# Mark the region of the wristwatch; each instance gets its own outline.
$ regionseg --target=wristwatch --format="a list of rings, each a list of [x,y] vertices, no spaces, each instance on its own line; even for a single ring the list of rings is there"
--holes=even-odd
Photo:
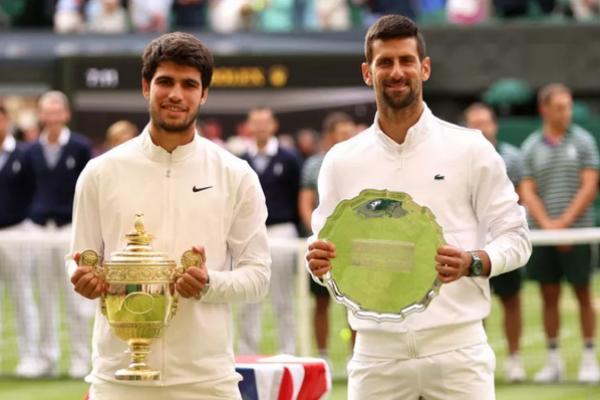
[[[469,253],[472,257],[472,259],[471,263],[469,267],[469,272],[468,276],[471,277],[478,277],[482,275],[483,269],[483,264],[479,255],[477,251],[469,251]]]

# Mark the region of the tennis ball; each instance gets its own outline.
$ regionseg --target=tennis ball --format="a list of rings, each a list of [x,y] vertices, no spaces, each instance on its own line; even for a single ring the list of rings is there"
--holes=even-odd
[[[350,329],[346,327],[347,328],[342,328],[339,332],[340,337],[343,341],[347,342],[351,340],[351,331]]]

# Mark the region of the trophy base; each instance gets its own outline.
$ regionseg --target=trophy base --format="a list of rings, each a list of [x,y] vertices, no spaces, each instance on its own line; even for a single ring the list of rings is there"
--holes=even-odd
[[[127,368],[120,369],[115,372],[115,376],[116,380],[127,381],[153,381],[161,379],[159,371],[154,370],[149,367],[146,361],[147,357],[150,352],[150,345],[151,339],[143,338],[133,338],[128,341],[129,349],[131,356],[131,362]]]
[[[150,381],[159,380],[160,376],[159,371],[155,371],[147,368],[139,369],[127,368],[123,368],[125,369],[120,369],[115,372],[115,376],[116,380],[125,381]]]

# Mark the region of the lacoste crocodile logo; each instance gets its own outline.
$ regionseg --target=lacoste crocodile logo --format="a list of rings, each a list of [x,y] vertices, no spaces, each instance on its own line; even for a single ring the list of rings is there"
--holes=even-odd
[[[434,177],[435,180],[444,180],[445,178],[445,176],[444,175],[436,174]]]

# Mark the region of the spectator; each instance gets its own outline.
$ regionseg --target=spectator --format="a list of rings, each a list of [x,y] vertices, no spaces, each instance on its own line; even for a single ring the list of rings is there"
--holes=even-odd
[[[251,136],[252,134],[248,128],[247,121],[243,121],[236,124],[235,134],[229,137],[226,142],[226,147],[228,151],[237,156],[241,156],[246,153],[253,146],[254,140]]]
[[[294,28],[297,30],[304,30],[315,29],[317,25],[316,17],[315,4],[315,0],[294,0],[293,9],[293,18]]]
[[[129,31],[129,24],[127,12],[121,4],[120,0],[91,0],[87,6],[87,19],[86,26],[87,30],[91,32],[116,34],[121,33],[125,33]]]
[[[91,150],[88,140],[80,134],[73,132],[66,126],[70,118],[69,102],[65,95],[57,90],[43,94],[38,103],[39,119],[43,127],[40,138],[26,151],[26,163],[31,167],[35,187],[29,216],[36,230],[50,234],[57,232],[69,232],[71,228],[72,209],[75,184],[79,174],[90,158]],[[57,249],[50,249],[50,252],[40,250],[34,253],[34,274],[42,297],[40,304],[40,343],[39,354],[42,358],[41,364],[45,375],[53,376],[58,373],[58,360],[60,354],[57,319],[59,315],[58,298],[60,290],[64,290],[64,301],[69,328],[69,339],[71,354],[69,373],[71,377],[80,378],[86,375],[89,370],[88,364],[90,358],[89,345],[91,308],[93,303],[76,299],[74,292],[68,287],[63,254]]]
[[[521,190],[522,200],[528,208],[531,227],[539,229],[562,229],[588,227],[594,226],[595,218],[592,204],[597,192],[599,160],[598,150],[593,136],[582,128],[572,124],[573,101],[571,91],[563,84],[549,84],[538,92],[538,105],[543,124],[541,129],[531,134],[522,145],[524,168]],[[543,301],[543,317],[548,353],[547,364],[533,377],[536,382],[545,383],[561,381],[564,376],[564,366],[559,353],[559,302],[562,278],[566,278],[574,290],[580,312],[581,331],[584,347],[578,377],[579,382],[594,383],[600,382],[600,373],[595,352],[595,314],[590,287],[591,271],[590,245],[574,245],[570,246],[544,246],[536,247],[527,266],[531,278],[539,282]]]
[[[308,128],[304,128],[299,130],[296,135],[296,148],[303,162],[313,155],[318,152],[318,135],[316,131],[312,129]]]
[[[318,30],[348,30],[351,26],[350,11],[347,0],[320,0],[315,2],[315,6],[317,17]]]
[[[15,307],[16,331],[19,354],[19,361],[15,372],[18,377],[33,378],[41,376],[43,372],[38,357],[38,350],[36,346],[39,340],[38,314],[31,283],[28,279],[32,276],[31,269],[31,264],[28,260],[29,254],[22,246],[17,246],[13,249],[0,248],[0,298],[4,298],[2,288],[6,287],[10,292],[12,301]],[[32,189],[27,166],[24,161],[25,145],[16,141],[12,134],[9,116],[5,107],[0,104],[0,232],[22,232],[26,230],[25,222],[31,201]],[[0,306],[0,321],[3,321],[2,315]]]
[[[129,0],[129,7],[132,24],[135,31],[140,32],[165,32],[168,27],[168,18],[172,3],[173,0],[154,0],[150,1],[146,0]]]
[[[38,118],[35,109],[26,109],[21,111],[18,115],[17,120],[17,129],[20,136],[20,140],[28,143],[32,143],[36,141],[39,137],[40,132],[40,128]]]
[[[54,28],[55,32],[63,34],[76,33],[83,31],[84,27],[84,21],[82,11],[83,0],[58,0],[54,16]]]
[[[296,143],[295,138],[291,133],[283,132],[282,132],[278,134],[278,138],[279,146],[286,149],[293,153],[298,159],[300,162],[300,156],[296,147]]]
[[[574,17],[578,20],[584,21],[594,19],[592,18],[597,18],[600,13],[600,0],[570,0],[570,4]]]
[[[291,31],[294,27],[294,0],[267,0],[258,14],[258,21],[259,28],[265,31],[270,32],[276,31],[280,32]]]
[[[402,1],[392,0],[350,0],[358,4],[362,3],[365,11],[363,22],[365,26],[369,26],[373,23],[380,17],[384,15],[394,14],[403,15],[412,19],[417,18],[417,9],[415,0],[406,0]]]
[[[311,221],[312,213],[318,204],[317,180],[322,161],[327,151],[336,144],[354,136],[355,130],[355,124],[351,117],[344,113],[337,112],[327,115],[323,123],[323,136],[321,142],[321,152],[308,158],[303,166],[302,171],[298,204],[302,230],[310,236],[311,232]],[[310,283],[310,290],[315,298],[315,305],[313,315],[313,326],[318,352],[320,357],[329,361],[328,348],[330,295],[326,288],[318,284],[309,277]]]
[[[297,238],[298,208],[298,196],[300,172],[300,163],[295,154],[281,146],[275,135],[278,129],[278,123],[270,108],[259,107],[249,111],[247,119],[248,128],[254,138],[253,146],[242,158],[246,159],[257,173],[266,198],[268,213],[266,224],[269,240]],[[285,249],[274,248],[271,255],[272,260],[270,294],[277,324],[280,353],[295,354],[295,331],[294,327],[293,286],[296,264],[295,253]],[[241,321],[239,347],[239,354],[258,354],[261,328],[261,303],[243,305],[240,311]]]
[[[197,120],[197,129],[201,136],[207,139],[223,148],[227,147],[225,143],[222,139],[222,127],[219,121],[212,119],[205,120]]]
[[[210,18],[212,30],[219,33],[230,33],[241,30],[248,30],[252,24],[253,16],[253,11],[250,5],[250,0],[216,0],[211,3]]]
[[[108,150],[113,148],[133,138],[139,134],[139,131],[136,125],[131,122],[127,120],[119,120],[111,125],[107,130],[106,137],[106,149]]]
[[[466,25],[484,22],[488,19],[489,12],[488,8],[489,4],[489,0],[448,0],[447,5],[447,12],[448,20],[453,23]]]
[[[185,28],[197,30],[203,30],[207,29],[207,22],[208,4],[210,0],[175,0],[173,3],[173,16],[174,20],[173,23],[176,28]]]
[[[490,286],[495,294],[499,297],[504,311],[504,330],[507,341],[509,355],[505,362],[504,371],[506,382],[520,382],[526,379],[525,370],[520,355],[520,340],[522,331],[521,302],[520,292],[522,284],[521,270],[517,269],[498,276],[490,278]],[[502,158],[506,166],[508,176],[515,187],[518,188],[523,170],[522,160],[519,149],[507,143],[497,141],[498,127],[494,111],[489,107],[481,103],[474,103],[465,110],[464,114],[466,126],[472,129],[480,130],[483,134],[494,146]]]

